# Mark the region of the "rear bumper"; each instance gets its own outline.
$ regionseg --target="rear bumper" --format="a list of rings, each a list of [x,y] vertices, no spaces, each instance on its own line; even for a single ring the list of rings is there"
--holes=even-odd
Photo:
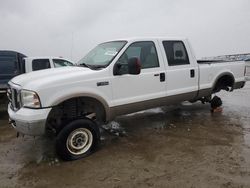
[[[9,119],[11,124],[16,130],[16,131],[21,133],[25,135],[38,136],[43,135],[45,134],[45,130],[47,117],[51,109],[52,108],[40,109],[32,109],[22,108],[16,112],[11,109],[10,106],[11,105],[8,105],[8,109]]]

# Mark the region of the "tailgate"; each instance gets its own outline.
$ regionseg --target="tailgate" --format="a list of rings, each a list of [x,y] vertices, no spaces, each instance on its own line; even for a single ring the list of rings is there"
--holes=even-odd
[[[250,81],[250,62],[246,62],[246,76],[245,74],[247,81]]]

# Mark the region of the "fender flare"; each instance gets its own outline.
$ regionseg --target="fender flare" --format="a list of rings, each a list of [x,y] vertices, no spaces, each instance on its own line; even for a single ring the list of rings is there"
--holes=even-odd
[[[218,82],[218,80],[222,78],[224,76],[230,76],[231,77],[233,81],[232,86],[232,90],[235,82],[235,79],[233,73],[229,72],[222,72],[224,73],[219,74],[214,81],[212,87],[212,91],[213,91],[215,87]]]
[[[76,94],[72,94],[61,97],[54,101],[51,106],[53,107],[58,105],[67,100],[74,98],[81,97],[85,97],[94,99],[99,102],[100,102],[100,103],[103,107],[105,111],[105,121],[109,120],[111,115],[110,112],[110,108],[108,104],[104,98],[98,95],[91,93],[74,93]]]

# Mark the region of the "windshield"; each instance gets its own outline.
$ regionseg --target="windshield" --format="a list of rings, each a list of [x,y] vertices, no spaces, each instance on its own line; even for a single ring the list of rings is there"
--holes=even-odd
[[[100,68],[108,66],[119,52],[124,46],[126,43],[126,41],[112,41],[114,42],[109,42],[100,44],[92,50],[83,58],[78,62],[79,65],[83,65],[87,66],[91,68],[91,67],[95,68],[94,67]]]

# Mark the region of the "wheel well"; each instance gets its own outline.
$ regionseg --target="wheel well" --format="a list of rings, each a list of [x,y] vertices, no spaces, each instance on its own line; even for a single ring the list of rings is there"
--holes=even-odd
[[[213,88],[213,93],[220,92],[218,91],[224,90],[229,91],[233,89],[234,81],[235,81],[233,75],[224,75],[220,77],[219,78],[215,83],[214,87]],[[229,89],[230,88],[232,89]]]
[[[102,123],[106,121],[106,114],[105,109],[101,102],[94,98],[88,97],[75,97],[77,98],[72,98],[64,101],[59,104],[58,105],[53,107],[47,119],[46,128],[49,132],[53,131],[52,132],[57,134],[68,122],[73,120],[82,118],[87,117],[91,118],[100,123]]]

